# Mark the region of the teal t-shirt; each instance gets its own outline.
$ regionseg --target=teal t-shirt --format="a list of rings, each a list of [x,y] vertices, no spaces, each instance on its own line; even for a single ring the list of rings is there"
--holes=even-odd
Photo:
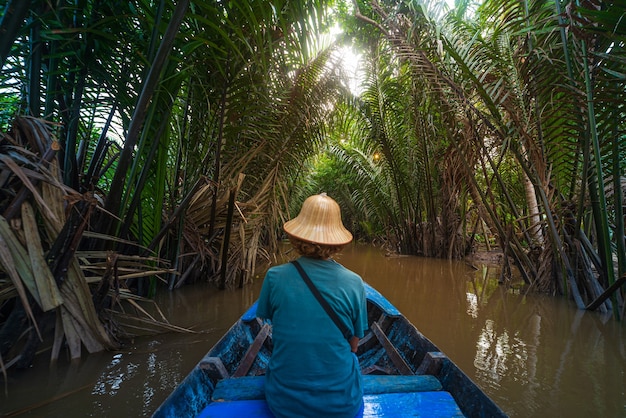
[[[263,283],[257,307],[257,317],[271,320],[273,328],[272,335],[274,348],[266,374],[266,398],[269,406],[276,417],[355,417],[362,404],[362,386],[360,370],[357,358],[351,351],[349,344],[339,329],[317,301],[291,262],[268,269]],[[362,278],[333,260],[320,260],[301,256],[298,261],[341,320],[353,331],[353,335],[362,338],[367,327],[367,317],[365,291]]]

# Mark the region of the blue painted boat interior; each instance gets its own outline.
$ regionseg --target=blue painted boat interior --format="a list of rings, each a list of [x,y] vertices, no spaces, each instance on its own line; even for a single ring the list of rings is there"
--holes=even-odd
[[[363,383],[363,390],[365,395],[371,395],[389,393],[423,392],[434,391],[443,391],[441,383],[436,377],[429,375],[410,375],[406,376],[392,375],[362,375]],[[211,397],[211,402],[223,402],[243,400],[261,400],[265,399],[265,390],[264,388],[265,376],[247,376],[238,378],[225,379],[219,382],[215,388]]]
[[[364,406],[362,415],[356,417],[372,418],[377,417],[418,417],[441,418],[464,417],[460,409],[450,394],[444,391],[428,392],[388,393],[364,396]],[[197,418],[251,417],[270,418],[274,417],[265,400],[242,400],[240,401],[214,402],[208,405]]]
[[[463,417],[462,412],[450,393],[443,391],[441,384],[434,376],[424,375],[396,376],[376,375],[363,375],[364,401],[363,417],[405,417],[409,416],[432,417]],[[264,386],[265,376],[251,376],[246,377],[226,379],[218,383],[212,396],[212,402],[200,413],[199,417],[273,417],[265,401]]]

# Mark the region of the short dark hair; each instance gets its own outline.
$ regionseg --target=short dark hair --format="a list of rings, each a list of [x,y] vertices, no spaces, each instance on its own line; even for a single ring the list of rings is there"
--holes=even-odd
[[[313,243],[299,239],[288,234],[289,241],[294,248],[300,255],[320,259],[326,259],[339,252],[344,248],[346,244],[338,245],[328,245]]]

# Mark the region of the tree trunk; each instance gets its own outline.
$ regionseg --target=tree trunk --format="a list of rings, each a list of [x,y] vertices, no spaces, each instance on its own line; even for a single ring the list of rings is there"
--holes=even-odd
[[[524,186],[527,204],[528,204],[530,225],[529,232],[532,241],[529,246],[539,245],[540,247],[543,243],[543,236],[541,228],[541,220],[538,203],[535,192],[534,186],[528,176],[524,172]]]

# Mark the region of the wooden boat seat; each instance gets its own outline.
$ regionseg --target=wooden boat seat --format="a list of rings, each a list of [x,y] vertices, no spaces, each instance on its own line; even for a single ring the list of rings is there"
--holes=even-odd
[[[426,392],[441,391],[442,387],[440,382],[433,376],[425,375],[392,376],[386,375],[363,375],[363,387],[364,395],[374,395],[392,393]],[[212,396],[212,401],[217,402],[222,402],[248,400],[265,400],[265,376],[247,376],[245,377],[225,379],[217,384]]]
[[[434,391],[400,392],[368,394],[364,395],[364,405],[363,414],[358,417],[369,418],[384,416],[391,417],[418,416],[427,416],[433,418],[463,417],[462,412],[450,393],[439,390]],[[273,415],[264,399],[249,400],[221,401],[211,403],[197,416],[201,418],[235,416],[247,417],[272,418]],[[409,376],[413,377],[427,377],[425,376]],[[231,381],[240,379],[227,379]],[[403,378],[408,376],[396,376]]]

